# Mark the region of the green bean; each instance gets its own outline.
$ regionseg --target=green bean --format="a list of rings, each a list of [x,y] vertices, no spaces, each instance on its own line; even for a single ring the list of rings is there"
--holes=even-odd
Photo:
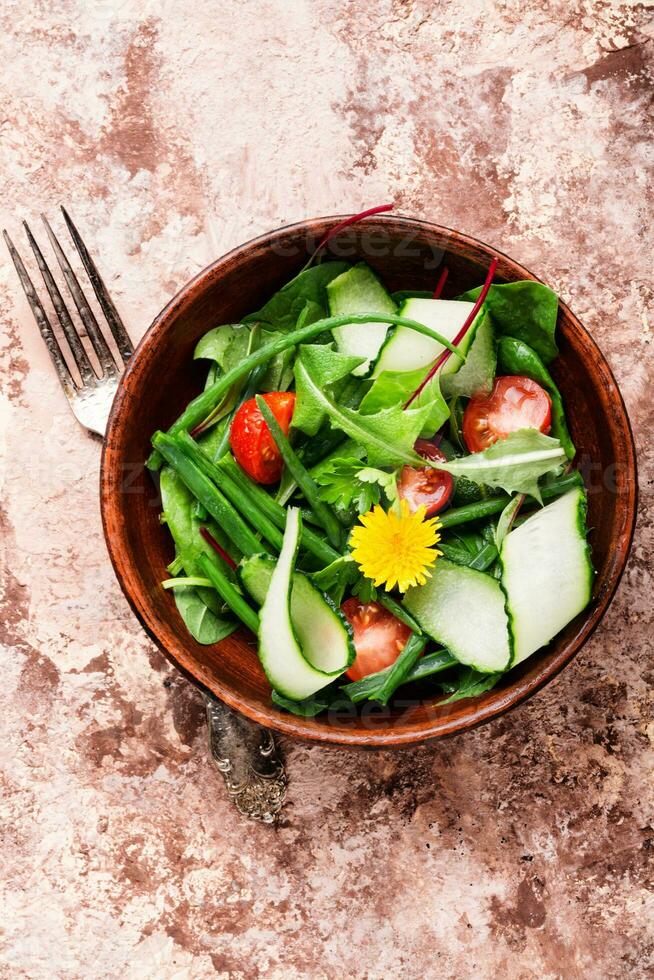
[[[303,493],[310,508],[325,531],[331,544],[338,549],[341,545],[341,527],[335,516],[327,504],[321,499],[319,489],[296,454],[269,406],[263,397],[256,395],[256,402],[284,463]]]
[[[458,663],[447,650],[441,649],[418,659],[401,683],[410,683],[444,671]],[[341,688],[351,700],[357,703],[364,700],[376,700],[377,696],[394,665],[383,670],[346,685]]]
[[[219,467],[186,432],[182,432],[175,439],[185,454],[219,489],[231,503],[249,523],[252,527],[256,528],[277,552],[281,550],[283,535],[279,529],[257,505],[253,503],[240,491],[239,487],[223,467]]]
[[[440,515],[441,527],[447,528],[489,517],[502,511],[510,496],[504,493],[499,496],[454,508]],[[571,490],[584,484],[580,472],[576,471],[565,476],[560,477],[545,485],[541,489],[541,495],[544,503]]]
[[[188,430],[192,429],[206,418],[233,384],[258,366],[267,362],[275,355],[306,341],[310,341],[324,332],[349,324],[379,322],[406,327],[437,341],[464,361],[465,357],[461,350],[441,335],[416,321],[392,314],[349,314],[325,318],[284,335],[246,356],[240,363],[220,377],[216,382],[191,401],[183,413],[173,424],[168,431],[168,435],[175,435],[184,429]],[[147,464],[150,469],[156,470],[160,468],[161,461],[155,452],[148,460]]]
[[[280,530],[284,530],[286,518],[286,509],[272,498],[263,488],[251,481],[230,455],[226,455],[220,463],[221,468],[225,468],[228,473],[237,484],[245,496],[260,508]],[[302,547],[327,565],[340,558],[341,554],[329,545],[320,534],[315,532],[303,524],[300,539]]]
[[[247,627],[254,633],[258,635],[259,623],[259,618],[257,614],[249,605],[233,584],[217,566],[211,560],[208,555],[202,554],[199,558],[199,563],[212,585],[230,609],[241,621]]]
[[[231,504],[202,471],[186,454],[175,439],[166,434],[159,432],[153,436],[153,446],[174,469],[191,492],[201,503],[242,553],[249,556],[261,551],[261,544],[255,535]]]
[[[404,647],[394,663],[390,666],[388,674],[375,694],[375,700],[385,705],[398,687],[402,685],[424,650],[427,642],[427,637],[412,633]]]
[[[422,629],[418,623],[405,609],[401,604],[388,595],[378,594],[377,601],[403,623],[411,629],[417,634],[422,634]]]
[[[457,665],[458,661],[450,654],[447,649],[439,650],[427,655],[419,660],[406,678],[406,683],[418,681]]]

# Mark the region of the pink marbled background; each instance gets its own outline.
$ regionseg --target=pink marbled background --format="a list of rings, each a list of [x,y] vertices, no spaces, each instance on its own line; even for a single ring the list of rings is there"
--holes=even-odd
[[[530,703],[482,729],[420,751],[355,754],[285,743],[290,783],[288,804],[276,829],[244,823],[231,807],[206,753],[200,700],[143,636],[114,580],[102,539],[97,494],[99,451],[70,415],[8,260],[0,266],[0,499],[2,566],[0,625],[3,689],[0,744],[2,793],[0,976],[38,978],[366,977],[439,978],[641,978],[654,971],[652,781],[652,349],[653,5],[612,0],[374,0],[214,0],[198,5],[175,0],[41,0],[28,4],[5,0],[0,9],[2,218],[20,241],[19,220],[67,204],[96,255],[135,341],[174,291],[210,260],[252,235],[305,216],[354,210],[391,198],[403,212],[440,221],[498,245],[556,287],[601,343],[620,382],[634,425],[641,461],[641,519],[630,566],[603,626],[569,669]]]

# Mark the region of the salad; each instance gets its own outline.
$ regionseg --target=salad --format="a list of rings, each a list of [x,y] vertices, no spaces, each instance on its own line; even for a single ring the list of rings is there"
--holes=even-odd
[[[389,291],[370,265],[319,259],[323,243],[298,275],[240,322],[213,327],[197,342],[194,357],[208,365],[206,385],[167,432],[154,433],[148,466],[160,479],[162,516],[176,548],[162,587],[172,590],[178,610],[192,636],[200,643],[216,644],[242,623],[258,638],[258,654],[278,707],[309,717],[340,703],[373,700],[386,705],[401,686],[411,684],[416,696],[442,694],[449,701],[488,692],[504,674],[542,648],[589,603],[594,575],[586,532],[586,496],[559,391],[548,369],[556,354],[557,297],[545,284],[529,281],[494,284],[494,261],[483,285],[450,299],[442,298],[448,270],[443,269],[433,292]]]

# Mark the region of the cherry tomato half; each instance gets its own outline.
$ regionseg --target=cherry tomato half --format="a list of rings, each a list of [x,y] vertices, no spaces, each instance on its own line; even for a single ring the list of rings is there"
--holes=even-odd
[[[262,484],[276,483],[282,475],[283,463],[280,454],[254,398],[244,402],[237,411],[232,422],[230,433],[230,443],[234,456],[241,467],[252,479]],[[262,396],[278,422],[284,433],[288,434],[294,410],[296,397],[293,392],[271,392]]]
[[[363,603],[353,596],[342,604],[341,609],[352,626],[356,653],[356,659],[346,672],[348,677],[353,680],[359,680],[368,675],[381,670],[393,664],[406,644],[411,632],[409,628],[377,602]]]
[[[437,513],[446,505],[452,494],[454,483],[452,476],[448,473],[428,467],[424,468],[405,466],[401,470],[398,482],[399,497],[406,500],[411,512],[417,511],[423,505],[427,516]],[[424,458],[436,461],[446,461],[446,457],[435,444],[426,440],[418,439],[413,448]]]
[[[538,383],[525,376],[503,376],[496,379],[490,395],[476,395],[471,398],[464,412],[462,426],[464,439],[470,452],[482,451],[499,440],[504,439],[512,432],[525,428],[535,428],[546,434],[550,432],[551,418],[551,400],[548,394]]]

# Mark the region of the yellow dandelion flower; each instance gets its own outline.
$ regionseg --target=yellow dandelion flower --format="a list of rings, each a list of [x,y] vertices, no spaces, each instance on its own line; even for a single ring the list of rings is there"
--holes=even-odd
[[[360,517],[360,524],[351,531],[350,542],[352,555],[364,575],[373,581],[375,586],[384,585],[388,591],[397,586],[402,593],[413,585],[424,585],[431,573],[430,568],[441,553],[435,546],[440,539],[438,518],[425,519],[425,508],[421,507],[412,514],[405,500],[400,500],[399,510],[391,509],[387,512],[379,505]]]

